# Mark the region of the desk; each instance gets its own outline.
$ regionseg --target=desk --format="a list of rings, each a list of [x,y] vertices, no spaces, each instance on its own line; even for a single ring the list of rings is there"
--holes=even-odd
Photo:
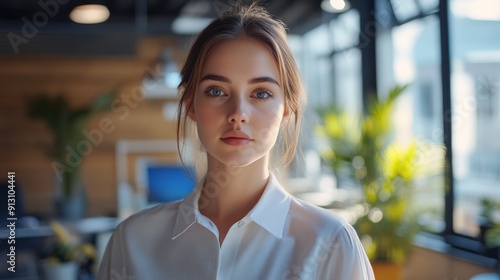
[[[83,235],[95,235],[100,233],[112,231],[116,226],[118,222],[118,218],[106,217],[92,217],[88,218],[85,218],[81,220],[73,222],[67,222],[61,221],[62,224],[70,231]],[[27,227],[16,227],[15,232],[15,239],[30,238],[40,238],[49,237],[53,235],[54,233],[50,225],[39,225],[41,226]],[[0,240],[8,239],[10,233],[10,229],[0,229]]]
[[[43,253],[47,239],[53,238],[54,234],[52,227],[46,224],[21,227],[16,227],[14,236],[16,241],[16,271],[15,275],[7,271],[7,266],[0,268],[0,279],[40,279],[40,253]],[[69,222],[61,221],[59,222],[69,231],[82,236],[82,238],[89,239],[89,242],[94,243],[99,254],[96,262],[98,262],[106,244],[110,234],[115,228],[118,223],[118,219],[109,217],[91,217],[76,221]],[[0,231],[0,262],[5,263],[7,256],[3,249],[9,251],[7,241],[11,233],[9,228],[2,228]]]

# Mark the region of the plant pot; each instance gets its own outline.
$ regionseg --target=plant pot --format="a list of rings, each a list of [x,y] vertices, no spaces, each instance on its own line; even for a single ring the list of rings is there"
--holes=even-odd
[[[55,202],[56,214],[59,219],[66,221],[76,221],[84,218],[86,214],[87,206],[87,202],[86,195],[83,193],[80,194],[71,196],[72,197],[60,197],[56,198]]]
[[[56,179],[56,190],[57,190],[54,202],[56,217],[61,220],[68,221],[74,221],[79,220],[85,217],[87,208],[87,199],[85,190],[84,185],[78,170],[75,170],[73,174],[66,174],[63,181],[61,181]],[[69,190],[65,190],[64,186],[66,182],[64,180],[68,180],[71,182]]]
[[[44,278],[42,279],[51,280],[77,280],[78,276],[79,267],[77,263],[73,262],[66,262],[54,264],[53,263],[43,262],[42,265],[42,271]]]
[[[485,245],[486,244],[485,239],[487,238],[485,238],[488,231],[493,228],[494,225],[492,221],[486,217],[480,216],[477,218],[477,223],[479,228],[479,232],[478,239],[481,243],[481,244]]]
[[[382,262],[372,262],[371,264],[374,272],[375,278],[377,280],[402,280],[403,278],[403,268],[404,268],[403,264],[396,263]]]

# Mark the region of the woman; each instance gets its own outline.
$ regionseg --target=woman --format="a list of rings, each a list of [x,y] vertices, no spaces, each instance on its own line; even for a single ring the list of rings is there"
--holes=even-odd
[[[352,227],[331,212],[295,199],[284,190],[269,170],[271,151],[280,134],[284,164],[289,163],[294,155],[305,99],[305,95],[297,67],[287,43],[285,29],[282,23],[274,19],[262,8],[254,4],[247,7],[239,7],[215,20],[199,35],[191,48],[181,74],[178,132],[178,143],[182,142],[188,123],[193,123],[202,146],[206,153],[206,171],[195,190],[182,201],[164,204],[133,215],[118,226],[109,243],[99,271],[98,279],[223,279],[374,279],[372,270],[357,236]]]

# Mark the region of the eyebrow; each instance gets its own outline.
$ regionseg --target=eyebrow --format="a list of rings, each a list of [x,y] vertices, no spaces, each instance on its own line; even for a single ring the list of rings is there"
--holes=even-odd
[[[273,83],[279,86],[279,83],[274,79],[270,77],[266,76],[262,77],[253,78],[248,82],[252,84],[259,83],[263,83],[267,82],[269,83]]]
[[[200,82],[202,82],[206,80],[211,80],[223,82],[227,83],[231,83],[231,80],[226,77],[219,75],[211,74],[207,74],[201,78]],[[279,83],[274,79],[268,76],[264,76],[262,77],[258,77],[250,79],[249,82],[250,84],[263,83],[273,83],[279,86]]]

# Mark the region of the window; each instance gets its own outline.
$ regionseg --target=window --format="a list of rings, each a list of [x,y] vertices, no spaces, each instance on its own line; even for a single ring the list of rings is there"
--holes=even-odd
[[[305,82],[308,99],[308,104],[303,121],[302,132],[300,142],[300,150],[289,171],[292,178],[297,177],[315,178],[318,173],[328,177],[326,181],[331,179],[328,174],[330,170],[328,164],[321,164],[320,156],[321,140],[315,137],[315,127],[319,122],[317,110],[326,106],[339,106],[353,113],[361,112],[362,108],[361,67],[361,54],[357,47],[359,38],[359,15],[356,10],[352,9],[306,33],[300,40],[292,36],[294,44],[292,46]],[[323,184],[317,182],[310,185],[314,186]]]
[[[335,105],[343,109],[348,112],[355,113],[360,113],[362,110],[362,100],[361,77],[361,55],[359,49],[355,48],[350,49],[334,55],[332,58],[334,83],[334,95]]]
[[[438,9],[438,0],[418,0],[418,4],[423,12],[423,13],[427,13],[432,12]]]
[[[450,113],[452,120],[452,148],[453,156],[455,189],[454,198],[454,229],[456,233],[472,237],[480,237],[480,232],[478,217],[481,211],[481,199],[488,198],[500,203],[500,142],[497,138],[500,134],[500,49],[500,38],[496,35],[500,27],[500,1],[490,0],[475,1],[453,0],[450,4],[450,20],[452,88],[452,107]]]
[[[500,132],[500,37],[495,35],[500,28],[500,1],[494,0],[469,1],[465,0],[450,0],[449,5],[449,35],[451,74],[451,93],[443,95],[441,59],[440,49],[442,41],[447,39],[441,37],[439,15],[435,15],[438,1],[424,0],[407,1],[403,0],[390,0],[397,25],[384,29],[378,34],[377,67],[380,80],[379,84],[380,92],[384,92],[391,83],[410,83],[409,94],[402,99],[396,111],[407,115],[410,111],[412,117],[405,121],[401,121],[404,115],[396,116],[396,138],[411,134],[434,143],[444,143],[443,135],[443,123],[451,126],[451,164],[453,168],[453,177],[448,177],[453,184],[453,192],[447,196],[451,200],[445,200],[443,191],[427,196],[418,197],[416,203],[424,202],[433,214],[427,214],[419,221],[434,233],[443,233],[447,229],[445,238],[451,245],[480,254],[495,257],[495,251],[487,250],[484,241],[478,217],[482,211],[481,200],[486,198],[500,205],[500,142],[498,138]],[[493,212],[492,219],[500,223],[500,209]],[[444,108],[442,97],[451,98],[451,105]],[[444,211],[445,207],[452,210],[445,216]]]
[[[448,145],[451,139],[451,160],[447,163],[453,167],[453,174],[444,172],[419,185],[419,191],[413,202],[423,211],[418,221],[428,231],[445,236],[444,240],[453,246],[479,254],[497,258],[483,244],[478,218],[481,211],[481,199],[488,198],[500,205],[500,91],[500,36],[496,36],[500,28],[500,0],[449,0],[448,38],[441,37],[441,19],[442,13],[438,13],[439,0],[375,0],[378,29],[376,40],[376,60],[377,88],[380,97],[395,85],[409,84],[408,89],[398,101],[394,118],[396,140],[403,142],[415,137],[424,143],[423,152],[428,157],[435,156],[432,149],[425,148],[435,145]],[[360,36],[361,13],[353,8],[305,35],[302,44],[303,71],[310,96],[310,108],[332,103],[351,112],[359,112],[362,107],[362,64],[361,59],[363,48]],[[443,66],[442,47],[449,41],[449,50],[451,67],[449,75]],[[493,213],[493,218],[500,222],[500,209]],[[451,137],[446,139],[444,131],[451,126]],[[315,143],[306,131],[311,149]],[[446,86],[448,81],[452,82],[450,91]],[[445,186],[446,182],[451,182],[450,186]],[[448,187],[454,191],[447,193]],[[313,118],[309,125],[315,123]]]
[[[439,43],[439,19],[435,16],[429,16],[424,18],[418,19],[390,29],[384,30],[379,38],[378,63],[380,86],[379,95],[383,95],[395,84],[401,85],[408,84],[409,88],[400,98],[394,111],[395,138],[402,144],[413,138],[419,140],[421,147],[420,151],[423,157],[433,157],[433,146],[442,145],[442,113]],[[443,174],[437,174],[436,177],[432,177],[419,184],[414,201],[420,212],[419,223],[430,232],[440,233],[444,228],[444,201]]]
[[[330,60],[327,61],[332,65],[332,71],[329,80],[331,84],[333,98],[335,106],[351,113],[358,113],[362,111],[362,107],[361,54],[359,48],[360,19],[358,11],[352,9],[347,12],[340,15],[334,20],[330,21],[330,28],[332,36],[332,47]]]
[[[419,11],[417,3],[413,0],[391,0],[392,6],[396,17],[399,22],[403,22],[409,19],[418,15]]]

